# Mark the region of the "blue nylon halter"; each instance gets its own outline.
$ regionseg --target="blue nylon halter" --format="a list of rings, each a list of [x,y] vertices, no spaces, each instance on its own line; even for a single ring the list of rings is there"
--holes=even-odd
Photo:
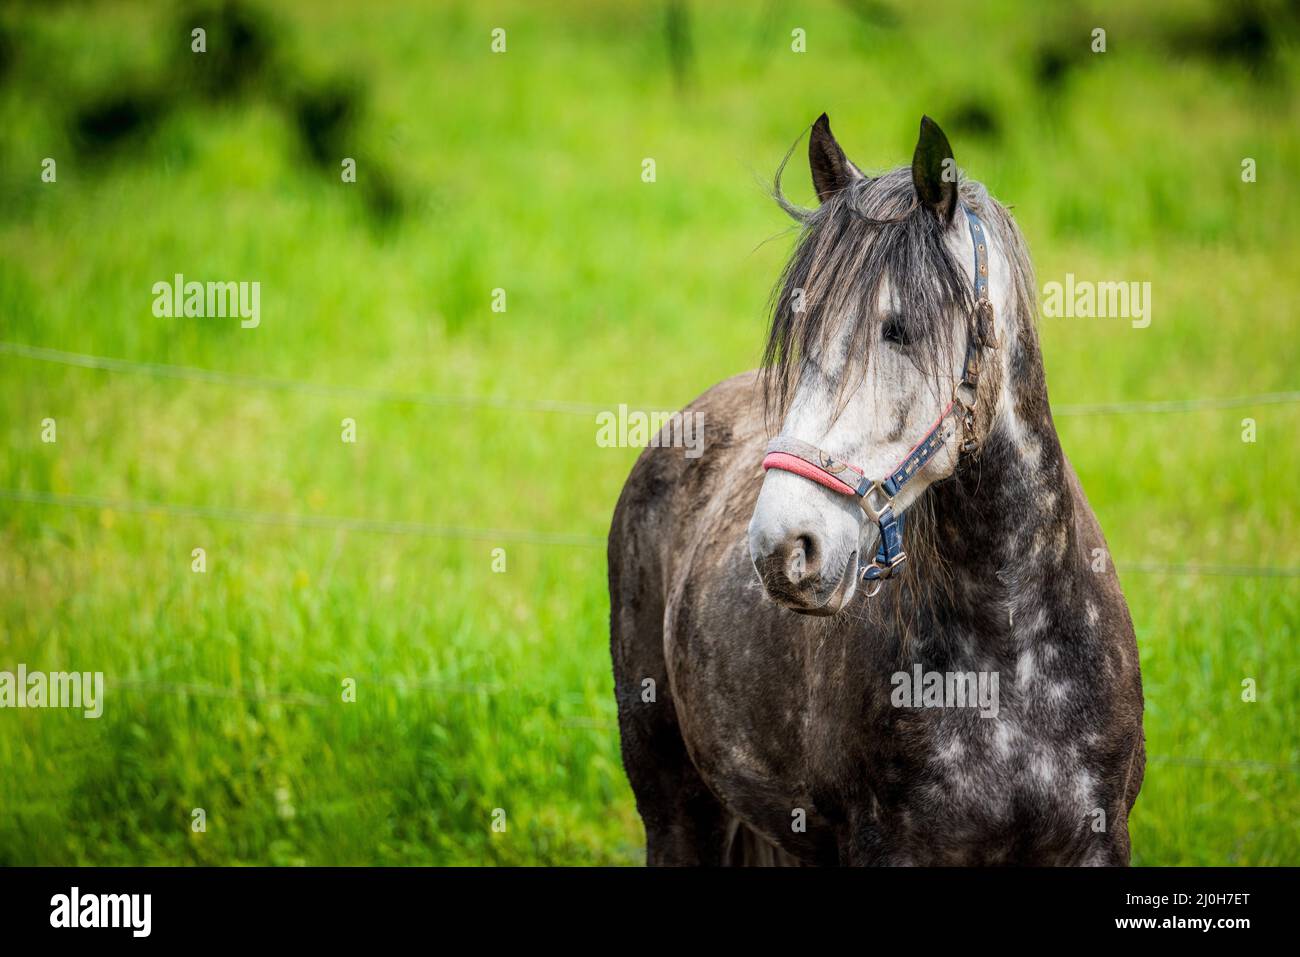
[[[974,249],[974,274],[975,312],[968,336],[962,378],[954,390],[953,399],[934,425],[896,468],[883,480],[873,481],[848,464],[835,459],[816,447],[785,436],[778,436],[767,446],[767,456],[779,453],[770,465],[765,458],[765,468],[789,468],[780,462],[780,453],[803,460],[834,483],[815,479],[828,487],[857,496],[867,516],[879,526],[880,540],[873,560],[861,566],[860,577],[863,582],[879,581],[891,576],[907,557],[903,547],[903,513],[893,508],[893,501],[909,480],[916,475],[954,433],[948,419],[960,407],[964,436],[960,451],[966,453],[974,450],[974,411],[978,384],[980,351],[985,346],[995,348],[992,305],[988,297],[988,257],[985,230],[979,217],[963,204],[961,208],[967,220]]]

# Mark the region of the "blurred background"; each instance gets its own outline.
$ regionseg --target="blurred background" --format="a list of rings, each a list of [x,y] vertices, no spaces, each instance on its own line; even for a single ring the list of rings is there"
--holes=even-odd
[[[1015,211],[1043,283],[1075,277],[1152,283],[1153,322],[1043,318],[1040,328],[1059,433],[1107,533],[1136,624],[1145,681],[1149,770],[1130,824],[1136,865],[1300,864],[1297,452],[1296,225],[1300,210],[1299,3],[1033,3],[773,2],[13,4],[0,17],[0,669],[104,671],[105,713],[0,710],[0,864],[636,864],[644,837],[621,766],[610,672],[603,536],[636,450],[597,446],[595,412],[623,404],[674,407],[759,360],[768,294],[795,237],[766,190],[782,155],[824,109],[849,157],[872,171],[908,163],[922,112],[945,127],[960,165]],[[155,317],[152,285],[185,279],[261,282],[261,320]],[[801,142],[786,179],[795,199],[813,200]],[[206,53],[192,52],[192,29],[206,30]],[[356,183],[341,180],[343,158],[356,160]]]

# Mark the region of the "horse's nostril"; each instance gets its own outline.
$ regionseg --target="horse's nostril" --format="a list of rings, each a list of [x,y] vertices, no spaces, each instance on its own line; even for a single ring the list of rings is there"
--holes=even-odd
[[[791,584],[798,585],[806,579],[816,574],[820,566],[820,557],[815,538],[809,535],[799,535],[792,543],[786,559],[786,575]]]
[[[788,579],[794,584],[798,584],[804,577],[806,569],[806,562],[805,551],[802,545],[797,544],[792,550],[787,560],[787,566],[786,570]]]

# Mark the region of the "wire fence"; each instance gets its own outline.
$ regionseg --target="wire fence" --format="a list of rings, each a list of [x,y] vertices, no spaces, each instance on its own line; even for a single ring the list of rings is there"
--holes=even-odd
[[[452,395],[325,384],[301,380],[255,376],[196,367],[144,362],[53,349],[0,340],[0,354],[74,367],[249,388],[364,399],[445,408],[478,408],[585,415],[608,411],[609,405],[562,400]],[[463,528],[405,521],[267,512],[227,507],[113,499],[0,488],[0,499],[38,504],[107,509],[136,513],[162,513],[176,516],[263,525],[424,536],[452,539],[596,547],[605,544],[602,536],[520,530]],[[1054,406],[1056,416],[1082,416],[1148,413],[1169,413],[1300,402],[1300,390],[1238,396]],[[1140,561],[1117,566],[1123,571],[1141,574],[1284,578],[1300,577],[1300,568],[1238,565],[1174,564]],[[669,406],[642,404],[628,407],[660,410]]]
[[[1222,759],[1148,754],[1146,759],[1151,763],[1186,767],[1236,770],[1251,770],[1295,773],[1300,772],[1300,763],[1292,762],[1277,762],[1243,759]]]
[[[427,695],[485,697],[508,692],[512,698],[531,699],[540,710],[552,715],[559,726],[609,732],[619,730],[614,714],[555,716],[553,712],[560,699],[536,689],[497,682],[453,681],[432,678],[384,677],[370,675],[356,677],[359,694],[367,694],[376,686],[394,691],[400,695],[415,693]],[[129,678],[111,682],[109,688],[149,695],[245,701],[270,704],[295,705],[318,708],[342,704],[342,697],[297,690],[271,690],[241,687],[229,687],[196,682],[164,682]]]
[[[283,513],[236,508],[122,499],[82,495],[65,495],[47,492],[0,487],[0,500],[85,509],[106,509],[126,513],[171,515],[177,517],[234,522],[245,524],[431,537],[435,538],[483,541],[495,543],[512,542],[548,545],[592,547],[605,545],[605,538],[587,535],[520,530],[471,528],[406,521],[293,513]]]
[[[1291,578],[1300,577],[1300,567],[1274,566],[1212,565],[1198,563],[1166,564],[1151,562],[1116,563],[1116,568],[1127,573],[1260,578]]]
[[[113,681],[110,686],[143,694],[250,701],[318,707],[337,705],[342,706],[341,699],[311,692],[236,688],[184,682],[162,682],[138,679]],[[402,693],[434,694],[443,696],[460,694],[477,696],[509,693],[512,697],[527,689],[503,684],[394,677],[361,676],[358,680],[362,690],[368,685],[379,684]],[[1216,770],[1300,773],[1300,762],[1293,762],[1154,754],[1146,754],[1148,764]],[[560,726],[614,733],[619,728],[612,715],[577,715],[555,719]],[[549,709],[556,703],[553,697],[534,691],[532,696]]]
[[[261,526],[271,526],[430,537],[438,539],[598,548],[604,547],[608,541],[602,536],[513,529],[484,529],[368,518],[273,512],[235,508],[64,494],[0,487],[0,501],[4,501],[82,509],[110,510],[130,514],[161,514],[190,519],[223,521]],[[1163,563],[1151,561],[1115,562],[1117,571],[1127,573],[1180,576],[1255,578],[1300,578],[1300,566],[1217,565],[1198,563]]]
[[[581,415],[593,415],[608,411],[619,404],[543,399],[524,399],[496,396],[453,395],[318,383],[305,380],[257,376],[198,367],[144,362],[65,351],[0,340],[0,353],[70,367],[137,374],[157,378],[192,381],[246,388],[365,399],[377,401],[446,408],[481,408]],[[1057,416],[1087,416],[1150,413],[1171,413],[1300,402],[1300,391],[1280,391],[1228,397],[1209,397],[1168,400],[1053,405],[1053,414]],[[660,403],[624,403],[628,408],[649,411],[673,411],[674,405]]]
[[[1053,416],[1087,416],[1125,414],[1174,413],[1300,402],[1300,391],[1283,391],[1228,397],[1206,397],[1175,400],[1114,402],[1108,403],[1052,405]]]
[[[463,396],[319,383],[303,380],[258,376],[195,367],[141,362],[58,350],[0,340],[0,353],[72,367],[143,375],[155,378],[190,381],[254,389],[351,398],[438,408],[481,408],[590,416],[609,409],[607,405],[560,400],[528,399],[488,396]],[[654,406],[639,405],[629,407],[650,409]]]
[[[368,518],[288,513],[0,488],[0,500],[83,509],[104,509],[137,514],[160,513],[179,517],[260,525],[420,536],[453,539],[601,548],[606,542],[601,536],[521,530],[471,528]],[[298,380],[252,376],[193,367],[129,361],[0,341],[0,353],[75,367],[260,389],[357,398],[435,407],[480,408],[586,415],[606,411],[607,405],[559,400],[523,400],[504,397],[458,396],[322,384]],[[1057,416],[1170,413],[1300,401],[1300,390],[1228,397],[1055,406]],[[143,693],[260,701],[317,706],[333,703],[327,696],[297,691],[260,691],[192,683],[164,683],[127,678],[116,686]],[[1271,578],[1300,578],[1300,567],[1155,563],[1141,561],[1116,564],[1120,571],[1143,574]],[[1228,770],[1300,771],[1300,764],[1160,755],[1147,755],[1151,763]],[[504,686],[491,684],[367,678],[400,688],[452,693],[497,694]],[[578,716],[559,720],[564,726],[613,732],[617,725],[607,717]],[[642,404],[639,408],[668,408]]]

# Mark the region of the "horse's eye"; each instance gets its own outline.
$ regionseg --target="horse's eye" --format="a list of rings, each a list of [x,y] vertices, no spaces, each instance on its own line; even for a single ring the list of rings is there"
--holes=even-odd
[[[888,316],[882,324],[882,336],[885,340],[898,345],[906,345],[910,342],[905,324],[901,316]]]

